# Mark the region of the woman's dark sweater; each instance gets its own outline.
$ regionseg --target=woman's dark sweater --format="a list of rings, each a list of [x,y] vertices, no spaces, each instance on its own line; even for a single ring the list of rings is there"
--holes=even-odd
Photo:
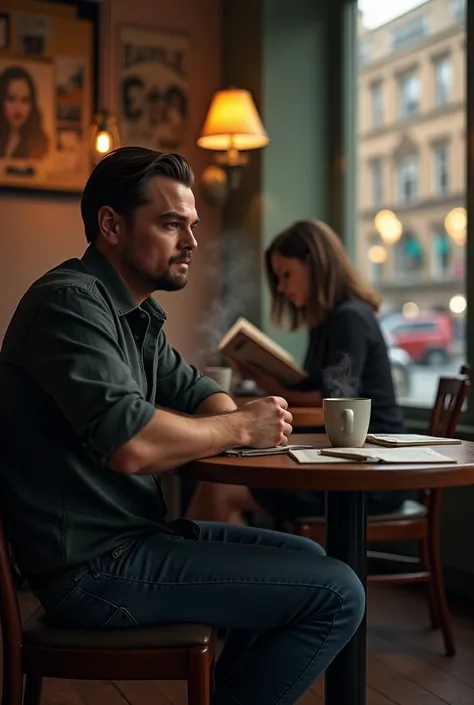
[[[372,402],[371,421],[369,430],[373,433],[404,433],[403,415],[396,401],[387,347],[375,315],[371,308],[361,300],[355,299],[342,304],[330,313],[325,323],[310,329],[309,343],[304,366],[310,377],[304,382],[304,389],[321,391],[323,397],[345,397],[358,396],[370,398]]]

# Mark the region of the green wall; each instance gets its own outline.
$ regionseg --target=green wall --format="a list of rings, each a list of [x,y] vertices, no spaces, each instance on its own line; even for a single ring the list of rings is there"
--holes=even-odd
[[[249,278],[260,280],[259,299],[252,305],[247,303],[243,312],[302,362],[308,337],[306,331],[290,333],[274,329],[269,322],[269,297],[262,270],[263,252],[275,235],[296,220],[303,218],[327,218],[327,150],[328,114],[326,96],[328,78],[325,33],[325,16],[328,4],[321,0],[228,0],[224,5],[224,84],[249,88],[253,93],[271,141],[265,149],[250,153],[251,163],[243,175],[241,188],[232,194],[224,213],[223,239],[239,235],[242,251],[252,253],[258,268],[249,274]]]

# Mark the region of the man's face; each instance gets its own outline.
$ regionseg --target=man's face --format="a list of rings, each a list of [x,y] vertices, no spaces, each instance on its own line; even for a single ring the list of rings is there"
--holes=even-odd
[[[130,223],[124,226],[126,231],[120,239],[120,266],[123,275],[134,290],[148,294],[156,290],[174,291],[182,289],[186,284],[193,250],[198,246],[193,232],[199,221],[196,210],[194,196],[192,190],[183,184],[165,177],[157,176],[149,180],[148,187],[149,203],[137,208]]]

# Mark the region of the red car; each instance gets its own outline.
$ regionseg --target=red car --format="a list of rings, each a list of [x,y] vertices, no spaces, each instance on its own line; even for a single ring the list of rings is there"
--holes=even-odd
[[[452,322],[449,316],[443,313],[433,312],[421,313],[416,318],[407,318],[402,315],[389,316],[381,322],[383,330],[388,334],[395,345],[408,353],[414,362],[436,365],[444,364],[449,360],[452,354],[452,346],[454,339],[454,330]]]

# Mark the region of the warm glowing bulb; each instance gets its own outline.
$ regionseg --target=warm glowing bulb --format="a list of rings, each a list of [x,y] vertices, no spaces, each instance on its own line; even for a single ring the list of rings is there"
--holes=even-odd
[[[376,216],[374,222],[374,226],[379,233],[386,244],[394,244],[399,240],[402,234],[402,224],[397,218],[394,212],[387,210],[381,210]]]
[[[402,310],[404,316],[409,319],[411,318],[415,318],[418,316],[419,312],[419,306],[414,302],[406,302],[403,307]]]
[[[96,138],[96,142],[95,146],[97,152],[101,154],[105,154],[110,151],[111,147],[111,140],[110,136],[107,132],[101,131],[103,132],[99,132]]]
[[[465,207],[458,207],[451,210],[447,215],[445,219],[445,228],[447,233],[457,244],[462,245],[466,243],[467,225],[467,215]]]
[[[376,230],[380,232],[381,228],[383,228],[386,223],[396,219],[396,216],[394,212],[390,210],[380,210],[376,215],[374,221],[374,225]]]
[[[402,225],[400,221],[396,218],[386,222],[382,228],[380,232],[383,241],[387,244],[393,244],[397,242],[401,237],[402,233]]]
[[[449,303],[449,307],[451,311],[455,314],[460,314],[465,311],[467,307],[467,303],[466,298],[462,295],[456,295],[451,298]]]
[[[387,259],[387,251],[383,246],[379,245],[374,245],[369,249],[368,254],[369,260],[374,263],[379,264],[384,263]]]

